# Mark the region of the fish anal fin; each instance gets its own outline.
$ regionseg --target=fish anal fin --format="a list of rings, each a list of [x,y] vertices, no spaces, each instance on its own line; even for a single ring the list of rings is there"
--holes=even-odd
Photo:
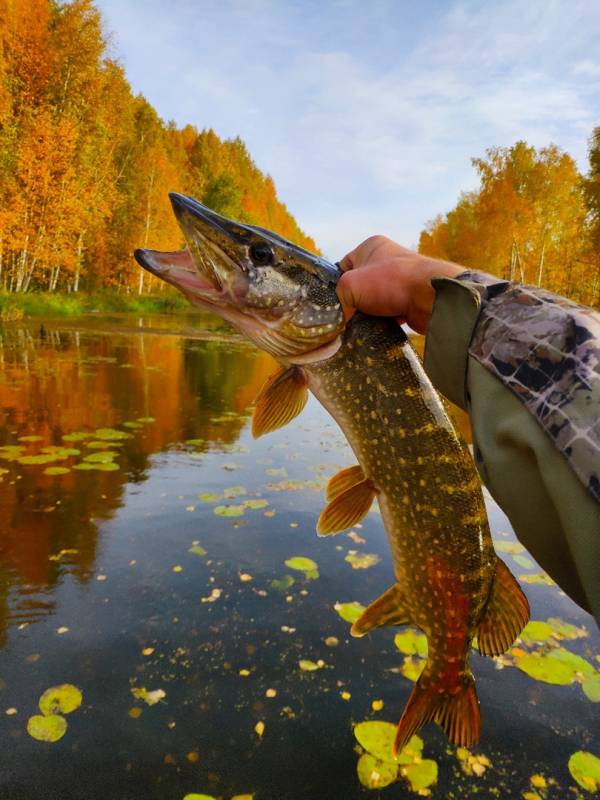
[[[423,688],[418,681],[413,690],[399,723],[393,747],[394,757],[427,722],[434,721],[442,727],[451,742],[456,745],[466,747],[472,746],[479,740],[481,727],[480,710],[473,678],[469,671],[462,676],[462,682],[455,692],[441,691],[435,683]]]
[[[486,608],[477,630],[477,642],[479,651],[484,655],[493,656],[499,655],[507,650],[528,622],[530,611],[527,599],[517,581],[503,561],[498,558],[495,573],[490,594]]]
[[[341,470],[329,479],[326,489],[326,497],[327,501],[331,501],[345,490],[364,480],[365,476],[363,471],[359,464],[354,466],[345,468]]]
[[[352,636],[360,637],[377,627],[408,624],[410,620],[404,606],[403,596],[399,586],[395,584],[370,604],[360,617],[353,624],[350,632]]]
[[[337,495],[322,511],[317,523],[317,533],[323,536],[340,532],[360,522],[368,512],[376,495],[376,491],[371,481],[367,479],[359,482]]]
[[[252,433],[255,438],[284,426],[302,412],[308,398],[308,383],[306,375],[303,369],[296,366],[288,368],[282,368],[265,382],[255,401],[255,408],[252,420]]]

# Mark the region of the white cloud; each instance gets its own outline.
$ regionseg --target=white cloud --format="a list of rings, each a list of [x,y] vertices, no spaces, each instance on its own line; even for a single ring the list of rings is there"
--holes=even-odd
[[[600,40],[600,6],[593,0],[516,0],[484,4],[473,2],[426,3],[419,7],[382,0],[368,7],[360,0],[329,4],[231,0],[218,5],[174,0],[167,9],[157,0],[134,0],[125,4],[112,0],[99,0],[116,35],[135,89],[142,90],[163,116],[214,128],[222,135],[241,135],[261,168],[273,175],[283,200],[325,252],[335,258],[372,232],[386,232],[414,245],[424,221],[453,205],[461,189],[472,188],[475,180],[469,157],[482,155],[486,148],[523,139],[539,147],[554,140],[585,165],[586,139],[600,119],[600,64],[591,58]]]

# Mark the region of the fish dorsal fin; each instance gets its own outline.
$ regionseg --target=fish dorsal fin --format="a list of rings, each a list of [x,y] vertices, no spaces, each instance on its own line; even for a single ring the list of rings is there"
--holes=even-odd
[[[317,534],[324,535],[338,533],[360,522],[369,511],[376,493],[373,483],[369,479],[364,479],[341,492],[324,508],[317,523]]]
[[[257,396],[252,421],[252,433],[255,438],[284,426],[302,412],[308,398],[308,383],[306,375],[303,369],[296,366],[287,368],[282,368],[267,380]]]
[[[407,612],[404,607],[404,598],[398,585],[394,584],[378,598],[372,602],[353,625],[350,632],[352,636],[360,637],[374,629],[382,626],[403,625],[411,623]]]
[[[477,642],[479,651],[484,655],[491,656],[499,655],[507,650],[526,624],[529,618],[529,603],[518,583],[504,562],[498,558],[495,573],[487,605],[477,631]]]
[[[327,501],[331,501],[345,490],[357,484],[365,479],[364,473],[359,464],[354,466],[342,469],[331,478],[328,483],[326,489],[326,497]]]

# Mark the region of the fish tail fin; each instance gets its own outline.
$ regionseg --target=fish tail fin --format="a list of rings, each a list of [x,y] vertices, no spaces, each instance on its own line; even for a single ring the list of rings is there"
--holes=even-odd
[[[440,725],[446,733],[450,741],[456,745],[468,747],[479,741],[481,724],[479,703],[476,692],[474,680],[470,673],[464,673],[462,685],[458,692],[452,694],[439,689],[435,684],[422,688],[417,681],[398,725],[392,754],[396,756],[418,730],[428,722],[433,721]]]
[[[479,651],[484,655],[493,656],[499,655],[507,650],[528,622],[530,611],[527,599],[517,581],[503,561],[498,558],[495,573],[487,605],[477,631],[477,643]]]

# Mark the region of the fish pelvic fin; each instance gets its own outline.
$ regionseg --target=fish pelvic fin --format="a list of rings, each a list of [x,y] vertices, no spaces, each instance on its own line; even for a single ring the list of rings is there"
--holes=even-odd
[[[296,365],[288,368],[282,368],[267,380],[260,391],[255,401],[255,408],[252,420],[252,433],[255,438],[284,426],[301,413],[308,399],[308,382],[305,371]]]
[[[360,465],[354,465],[354,466],[342,469],[329,479],[326,489],[326,498],[328,502],[332,500],[346,490],[365,480],[365,475]]]
[[[361,637],[377,627],[409,624],[410,620],[407,612],[404,608],[404,600],[399,585],[395,584],[378,598],[372,602],[352,626],[350,632],[353,637]]]
[[[520,633],[529,620],[530,611],[527,599],[515,578],[502,560],[498,559],[487,605],[477,631],[477,642],[480,653],[487,656],[496,656],[506,651]]]
[[[479,702],[477,697],[473,675],[469,672],[462,674],[462,681],[456,691],[450,692],[439,687],[434,683],[422,688],[420,679],[414,688],[398,725],[392,751],[394,758],[418,730],[428,722],[433,721],[440,725],[452,743],[459,746],[468,747],[476,743],[480,737],[481,722]]]
[[[322,511],[317,522],[317,533],[322,536],[340,532],[360,522],[369,511],[376,494],[375,488],[371,480],[365,479],[351,486],[335,496]]]

